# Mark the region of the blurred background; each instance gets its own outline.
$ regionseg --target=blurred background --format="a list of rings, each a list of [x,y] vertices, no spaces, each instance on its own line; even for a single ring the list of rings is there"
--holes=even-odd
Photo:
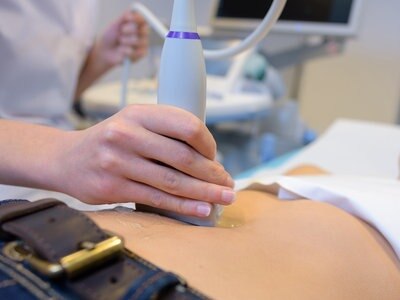
[[[327,0],[323,1],[305,0],[289,0],[284,14],[273,32],[250,54],[228,61],[207,63],[210,104],[207,120],[207,124],[217,140],[221,159],[234,176],[261,163],[266,163],[302,147],[313,141],[337,119],[344,118],[396,124],[400,123],[400,17],[400,0]],[[255,0],[243,1],[226,1],[202,0],[197,2],[199,30],[205,47],[217,47],[233,43],[249,34],[264,15],[272,1]],[[162,39],[152,32],[149,54],[141,61],[133,66],[131,74],[132,80],[136,80],[138,93],[142,93],[144,87],[153,98]],[[131,1],[123,0],[116,1],[100,0],[98,31],[130,6]],[[98,83],[87,95],[88,108],[98,113],[96,103],[101,87],[112,83],[117,84],[121,71],[117,69]],[[168,25],[173,0],[148,0],[142,2],[152,10]]]

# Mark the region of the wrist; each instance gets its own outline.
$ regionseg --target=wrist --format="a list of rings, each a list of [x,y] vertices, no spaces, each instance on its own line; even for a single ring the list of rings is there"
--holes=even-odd
[[[90,86],[99,78],[109,70],[114,67],[106,61],[103,56],[101,49],[100,41],[96,40],[93,45],[88,54],[85,62],[82,68],[80,73],[78,82],[75,93],[75,99],[79,99],[84,91]]]
[[[0,138],[3,142],[0,155],[0,182],[4,184],[60,191],[60,183],[62,180],[62,172],[63,170],[62,161],[65,155],[65,148],[72,143],[69,132],[50,127],[6,120],[0,120],[1,125]]]
[[[67,193],[66,184],[69,180],[71,175],[69,170],[71,162],[71,148],[75,143],[75,137],[76,131],[64,131],[55,129],[51,136],[51,142],[49,139],[47,150],[43,154],[45,155],[39,155],[36,163],[34,167],[37,169],[35,178],[33,178],[33,182],[34,186],[43,189],[66,193]]]
[[[104,46],[102,43],[101,39],[96,39],[89,53],[87,62],[87,66],[86,66],[91,75],[95,77],[99,77],[111,69],[115,66],[106,56],[103,50]]]

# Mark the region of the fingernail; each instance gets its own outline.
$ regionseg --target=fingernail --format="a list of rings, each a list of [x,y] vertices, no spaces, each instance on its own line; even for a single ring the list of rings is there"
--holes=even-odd
[[[229,176],[227,182],[228,180],[228,186],[232,187],[232,189],[235,185],[235,181],[232,179],[233,178]]]
[[[210,205],[206,204],[199,204],[196,209],[197,212],[199,216],[206,217],[208,217],[209,216],[211,212],[211,208]]]
[[[234,191],[230,190],[226,190],[222,191],[222,199],[221,199],[224,203],[228,204],[232,204],[234,202],[236,195],[236,193]]]

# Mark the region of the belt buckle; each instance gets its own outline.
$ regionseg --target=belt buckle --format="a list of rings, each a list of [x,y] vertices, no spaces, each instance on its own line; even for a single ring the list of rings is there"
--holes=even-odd
[[[116,235],[112,235],[107,239],[96,244],[91,242],[83,242],[81,245],[82,249],[61,258],[56,264],[42,259],[36,256],[34,252],[29,249],[22,241],[12,241],[5,245],[3,249],[3,254],[14,261],[27,262],[32,268],[48,278],[55,279],[65,275],[70,279],[74,278],[89,270],[94,268],[122,254],[125,248],[123,238]]]

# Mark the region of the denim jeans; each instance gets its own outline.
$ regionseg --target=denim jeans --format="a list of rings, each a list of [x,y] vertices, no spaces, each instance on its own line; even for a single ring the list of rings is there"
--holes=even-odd
[[[23,263],[16,262],[4,256],[2,252],[0,254],[0,299],[21,299],[25,300],[50,299],[81,299],[70,292],[63,284],[56,281],[51,281],[40,276],[30,269],[29,266]],[[126,295],[120,300],[129,299],[137,288],[141,287],[144,282],[138,281],[132,283],[131,289],[127,291]],[[166,276],[164,280],[169,281],[174,280],[174,276],[171,274]],[[147,277],[154,276],[156,272],[150,272]],[[151,287],[148,291],[157,289],[157,285]],[[0,242],[1,251],[6,243]],[[144,294],[142,297],[147,298]]]
[[[9,251],[3,251],[9,242],[1,239],[0,235],[0,299],[21,299],[25,300],[44,299],[81,299],[67,286],[74,282],[71,280],[68,284],[64,278],[52,280],[44,276],[39,273],[27,263],[14,260],[10,257]],[[175,286],[181,280],[172,273],[165,272],[155,267],[151,267],[149,263],[136,256],[134,260],[128,255],[124,262],[143,272],[141,275],[129,282],[124,295],[120,300],[135,298],[141,300],[152,299],[152,296],[165,287],[170,286]],[[183,299],[205,299],[195,292],[189,295],[185,294]],[[20,200],[8,200],[6,201],[0,201],[0,211],[3,205],[12,202]],[[106,292],[101,298],[108,299]]]
[[[22,299],[26,300],[41,299],[78,299],[67,292],[52,286],[49,281],[47,281],[30,270],[29,267],[22,263],[16,262],[8,258],[1,252],[0,255],[0,299]],[[0,247],[2,251],[5,243],[0,241]]]

